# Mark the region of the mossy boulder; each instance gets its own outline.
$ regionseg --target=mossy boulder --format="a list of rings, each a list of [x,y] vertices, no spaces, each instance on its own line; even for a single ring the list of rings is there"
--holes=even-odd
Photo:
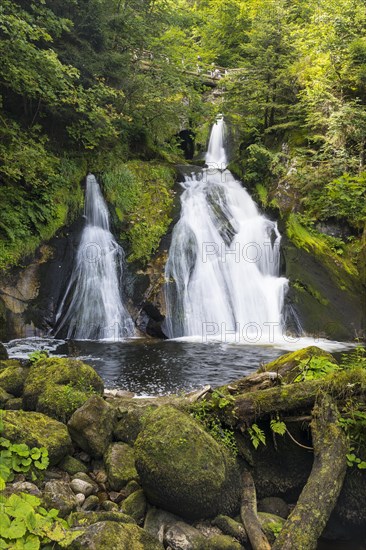
[[[104,459],[109,485],[112,490],[118,491],[127,485],[130,481],[138,479],[138,474],[135,467],[135,459],[134,450],[126,444],[122,443],[113,443],[108,448],[105,454]]]
[[[164,547],[154,538],[144,530],[135,525],[129,524],[118,523],[114,521],[101,521],[86,528],[83,534],[76,538],[69,546],[70,550],[129,550],[164,550]]]
[[[0,410],[0,416],[4,425],[2,436],[16,443],[25,443],[31,447],[46,447],[48,451],[51,466],[58,463],[72,450],[72,443],[66,426],[63,424],[41,413],[21,411],[10,411]]]
[[[119,511],[91,511],[87,512],[81,511],[79,512],[73,512],[68,518],[68,522],[71,527],[88,526],[96,523],[102,521],[111,521],[119,523],[128,523],[135,524],[135,520],[131,517]]]
[[[66,422],[77,408],[81,406],[92,394],[103,394],[104,388],[103,381],[92,367],[78,360],[53,357],[37,361],[31,368],[24,387],[23,402],[25,410],[34,410],[45,413],[61,421]]]
[[[114,426],[115,416],[115,410],[103,400],[100,396],[94,395],[87,400],[82,406],[74,412],[68,423],[69,431],[73,441],[82,449],[92,456],[98,458],[102,457],[111,441]]]
[[[147,504],[145,496],[143,490],[139,490],[134,492],[125,499],[122,503],[121,510],[127,515],[131,517],[135,520],[138,525],[142,525],[145,516]]]
[[[90,394],[79,390],[71,385],[57,385],[49,384],[45,389],[45,391],[39,396],[37,406],[36,408],[38,412],[42,412],[59,420],[65,423],[71,418],[72,414],[86,402],[90,396]]]
[[[144,429],[139,435],[135,443],[136,468],[139,475],[141,484],[148,499],[152,504],[183,517],[193,519],[213,517],[219,514],[230,514],[238,510],[240,495],[240,474],[236,461],[226,448],[215,440],[190,416],[170,406],[164,406],[151,414]]]
[[[13,395],[16,397],[20,397],[22,394],[25,382],[27,377],[29,373],[29,369],[22,367],[20,363],[17,362],[17,364],[12,364],[5,368],[0,371],[0,388]]]
[[[264,365],[260,370],[268,372],[278,372],[282,377],[284,382],[289,383],[293,382],[298,375],[302,372],[308,363],[313,359],[321,359],[324,363],[328,362],[337,365],[336,359],[329,353],[316,346],[310,346],[305,348],[281,355],[280,357],[271,362]]]

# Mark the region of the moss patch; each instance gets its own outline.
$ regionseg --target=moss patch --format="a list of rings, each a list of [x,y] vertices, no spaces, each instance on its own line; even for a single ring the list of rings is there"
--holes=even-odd
[[[25,443],[31,447],[47,447],[49,454],[50,464],[57,464],[67,454],[71,451],[72,443],[67,428],[65,425],[41,413],[20,411],[6,411],[2,410],[0,413],[4,428],[2,435],[11,441],[17,443]]]
[[[128,261],[147,261],[156,250],[162,237],[166,233],[171,221],[171,212],[173,204],[173,194],[172,189],[175,179],[175,171],[169,166],[153,162],[131,161],[125,164],[118,164],[104,173],[102,181],[107,200],[114,206],[118,225],[121,231],[120,240],[128,239],[129,251]]]
[[[23,401],[25,409],[43,412],[63,422],[67,422],[75,410],[82,406],[92,394],[102,394],[104,386],[101,378],[91,367],[77,360],[61,358],[48,358],[39,360],[31,368],[24,387]]]
[[[235,511],[239,504],[240,478],[235,460],[225,448],[214,440],[192,417],[169,406],[164,406],[151,414],[144,429],[139,435],[135,443],[136,467],[140,477],[141,484],[151,503],[164,509],[182,516],[194,519],[214,516],[220,513],[229,513]]]

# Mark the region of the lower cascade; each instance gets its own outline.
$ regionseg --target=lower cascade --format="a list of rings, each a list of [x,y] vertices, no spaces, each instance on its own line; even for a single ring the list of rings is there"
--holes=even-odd
[[[206,159],[208,167],[186,178],[182,184],[184,191],[181,197],[181,217],[174,229],[165,272],[166,283],[165,290],[167,309],[165,328],[168,337],[198,336],[204,339],[217,339],[227,341],[239,341],[271,343],[279,338],[284,329],[284,300],[288,284],[287,279],[279,276],[280,242],[281,238],[276,223],[263,216],[248,193],[226,168],[227,163],[224,145],[225,125],[222,117],[217,120],[212,129]]]
[[[70,280],[56,317],[56,335],[63,331],[69,339],[84,340],[99,340],[106,339],[117,340],[134,335],[134,324],[128,312],[122,303],[120,281],[122,274],[123,250],[118,244],[110,231],[109,222],[109,213],[98,183],[94,175],[88,174],[86,184],[85,207],[84,215],[86,220],[77,252],[74,266]]]

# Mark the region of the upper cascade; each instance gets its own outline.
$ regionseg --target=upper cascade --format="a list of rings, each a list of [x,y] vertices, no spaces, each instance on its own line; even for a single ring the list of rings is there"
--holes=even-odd
[[[207,152],[206,151],[205,160],[207,165],[212,168],[216,168],[222,170],[226,168],[228,163],[225,148],[225,124],[222,115],[219,115],[212,129]]]
[[[263,216],[248,193],[226,168],[227,158],[224,146],[225,136],[225,123],[221,116],[213,126],[206,157],[207,168],[186,178],[182,184],[184,191],[181,197],[181,216],[174,229],[165,272],[166,282],[165,289],[167,308],[165,328],[168,337],[197,336],[205,340],[214,339],[237,342],[241,341],[270,343],[280,337],[284,329],[284,300],[288,284],[287,279],[279,276],[280,250],[280,236],[276,223]]]
[[[134,335],[134,324],[128,312],[122,302],[121,295],[120,280],[122,276],[123,250],[118,244],[110,231],[109,224],[109,213],[98,183],[93,174],[87,175],[84,214],[86,221],[82,234],[70,280],[56,317],[56,335],[66,331],[67,338],[82,340],[118,340]]]

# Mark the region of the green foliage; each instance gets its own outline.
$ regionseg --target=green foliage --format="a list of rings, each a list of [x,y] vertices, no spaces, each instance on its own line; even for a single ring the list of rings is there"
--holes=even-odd
[[[301,382],[307,380],[312,380],[321,378],[337,371],[341,370],[341,367],[335,363],[330,362],[327,358],[320,356],[313,356],[308,359],[304,359],[300,361],[298,367],[297,367],[300,372],[293,382]]]
[[[264,431],[255,423],[253,423],[247,430],[254,448],[257,449],[261,443],[266,446],[266,437]]]
[[[19,473],[29,474],[35,480],[37,470],[42,471],[48,467],[49,462],[47,449],[43,447],[39,448],[29,448],[25,443],[12,443],[4,437],[0,437],[0,490],[5,489],[5,483],[13,480],[15,475]],[[0,434],[3,428],[0,420]]]
[[[286,424],[280,420],[278,416],[277,415],[276,419],[272,419],[270,422],[270,427],[273,432],[277,434],[282,436],[286,433],[287,429]]]
[[[130,253],[128,257],[129,262],[138,260],[146,262],[156,250],[160,242],[161,237],[165,234],[171,221],[171,210],[173,202],[172,188],[174,183],[174,171],[169,167],[162,164],[150,163],[139,161],[131,161],[125,164],[119,164],[110,170],[106,171],[103,177],[103,183],[107,200],[113,204],[120,224],[123,231],[121,238],[128,238]]]
[[[233,455],[237,455],[238,451],[235,436],[235,432],[231,429],[225,426],[221,421],[219,413],[220,409],[224,409],[231,406],[233,401],[232,396],[222,396],[221,392],[214,391],[210,400],[203,400],[193,406],[191,414],[198,421],[202,424],[207,432],[216,440],[227,447],[231,451]]]
[[[275,537],[276,538],[277,538],[281,531],[283,527],[283,524],[278,522],[268,522],[267,527],[271,530]]]
[[[49,356],[48,352],[44,350],[37,350],[29,354],[28,355],[28,359],[29,363],[33,365],[34,364],[38,361],[44,359],[48,358]]]
[[[36,550],[49,544],[53,547],[57,544],[61,547],[67,547],[80,533],[80,531],[71,531],[68,523],[64,520],[58,517],[58,510],[52,509],[48,511],[41,506],[41,500],[35,496],[22,493],[20,495],[14,494],[9,497],[0,496],[0,523],[1,527],[0,538],[0,549],[15,550]]]

